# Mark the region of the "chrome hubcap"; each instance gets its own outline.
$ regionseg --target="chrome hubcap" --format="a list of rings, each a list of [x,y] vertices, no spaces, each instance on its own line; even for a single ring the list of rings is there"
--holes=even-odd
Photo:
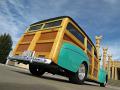
[[[107,82],[105,80],[104,84],[105,86]]]
[[[81,80],[83,80],[85,76],[85,65],[83,64],[82,63],[78,71],[78,78]]]

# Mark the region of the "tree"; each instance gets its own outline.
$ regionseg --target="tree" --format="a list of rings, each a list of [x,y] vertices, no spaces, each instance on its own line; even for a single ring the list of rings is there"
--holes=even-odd
[[[10,35],[5,33],[5,34],[0,35],[0,63],[1,63],[5,64],[7,60],[7,58],[9,54],[12,49],[12,43],[13,45],[12,39]]]

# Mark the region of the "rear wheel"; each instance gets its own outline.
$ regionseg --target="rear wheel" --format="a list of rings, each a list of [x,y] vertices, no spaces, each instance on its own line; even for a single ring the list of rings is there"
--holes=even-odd
[[[106,84],[106,80],[104,83],[100,83],[100,87],[105,87],[107,83]]]
[[[74,74],[70,77],[69,78],[70,82],[79,84],[83,84],[83,83],[85,80],[87,76],[87,66],[84,62],[83,64],[81,64],[77,72],[77,73]]]
[[[33,64],[29,64],[29,70],[32,74],[33,75],[37,76],[41,76],[45,73],[44,69],[41,68],[37,65]]]

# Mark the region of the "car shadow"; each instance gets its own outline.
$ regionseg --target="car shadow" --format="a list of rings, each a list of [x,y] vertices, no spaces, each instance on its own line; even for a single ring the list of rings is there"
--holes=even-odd
[[[44,76],[44,75],[40,77],[41,76],[35,76],[28,72],[21,71],[13,70],[9,70],[15,72],[22,74],[27,75],[34,77],[41,78],[48,80],[53,80],[57,81],[71,83],[69,81],[64,79],[52,77],[48,76]]]
[[[27,75],[34,77],[40,78],[48,80],[53,80],[62,82],[66,83],[75,84],[73,83],[72,83],[68,80],[62,79],[58,77],[58,78],[51,76],[53,77],[48,76],[44,76],[44,74],[42,77],[38,76],[35,76],[28,72],[21,71],[15,70],[9,70],[11,71],[22,74]],[[81,84],[83,85],[94,86],[99,87],[99,85],[96,85],[85,82],[86,83]],[[74,85],[78,85],[80,84],[76,84]]]

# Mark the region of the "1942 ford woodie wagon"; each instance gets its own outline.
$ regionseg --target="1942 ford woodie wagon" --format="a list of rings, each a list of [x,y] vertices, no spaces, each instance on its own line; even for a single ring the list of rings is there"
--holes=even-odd
[[[46,72],[52,73],[53,74],[57,74],[65,76],[67,76],[71,82],[81,84],[86,80],[92,81],[96,82],[100,84],[100,86],[105,86],[107,82],[107,75],[106,71],[102,68],[100,68],[100,65],[97,53],[96,48],[93,43],[88,36],[83,30],[71,17],[67,16],[60,16],[62,17],[58,17],[45,20],[41,21],[31,24],[24,34],[22,36],[16,46],[16,47],[13,52],[13,56],[9,57],[9,60],[14,61],[16,61],[20,63],[29,64],[29,71],[34,75],[41,76]]]

